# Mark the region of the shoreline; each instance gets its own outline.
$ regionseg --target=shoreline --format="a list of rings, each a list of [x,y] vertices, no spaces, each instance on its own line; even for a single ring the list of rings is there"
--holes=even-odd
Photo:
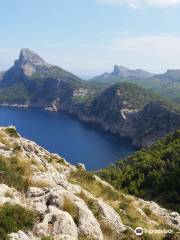
[[[30,108],[30,106],[25,104],[9,104],[3,103],[5,104],[0,104],[0,108],[1,106],[4,107],[10,107],[23,108]]]
[[[118,133],[116,133],[112,131],[111,130],[104,127],[99,123],[94,121],[87,121],[87,119],[83,117],[80,117],[79,115],[67,110],[62,109],[58,109],[55,111],[50,108],[46,107],[35,106],[19,104],[0,104],[0,107],[20,108],[25,109],[39,109],[45,112],[49,112],[54,113],[63,112],[70,115],[82,123],[88,124],[94,128],[95,129],[97,129],[103,131],[103,132],[112,134],[112,135],[125,140],[129,141],[130,145],[137,150],[142,149],[137,146],[133,145],[133,140],[130,138],[126,136],[123,136]]]

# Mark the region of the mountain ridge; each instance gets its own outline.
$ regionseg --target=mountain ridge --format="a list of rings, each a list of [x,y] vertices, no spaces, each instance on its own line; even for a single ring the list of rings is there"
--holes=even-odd
[[[19,56],[19,58],[14,62],[14,66],[4,73],[3,77],[0,83],[0,88],[4,88],[9,86],[17,82],[27,82],[34,79],[38,78],[39,79],[50,78],[54,79],[55,78],[59,80],[66,80],[68,81],[73,80],[79,82],[82,80],[73,74],[59,67],[55,66],[49,64],[45,61],[37,54],[31,50],[27,48],[23,49],[21,49]]]
[[[3,79],[0,83],[0,105],[19,106],[40,107],[46,110],[53,111],[58,111],[63,110],[68,112],[77,116],[80,120],[99,125],[104,129],[120,136],[130,138],[135,146],[139,147],[151,145],[155,140],[164,135],[175,130],[180,127],[179,114],[173,111],[180,111],[179,105],[174,103],[132,83],[123,82],[106,88],[80,79],[75,75],[55,66],[50,65],[35,53],[27,49],[22,49],[19,58],[15,63],[16,64],[3,75]],[[160,121],[165,121],[162,129]],[[171,118],[174,125],[168,122]],[[147,126],[144,120],[146,118]],[[141,126],[144,126],[140,132]],[[146,105],[150,106],[148,109]],[[155,111],[158,109],[159,113]]]
[[[153,142],[169,133],[174,131],[178,128],[180,128],[180,109],[174,109],[174,105],[171,105],[171,101],[166,101],[160,97],[148,91],[147,92],[142,88],[130,83],[119,83],[121,84],[114,85],[106,89],[89,103],[81,106],[80,108],[72,107],[69,111],[75,114],[82,120],[88,122],[97,124],[104,129],[120,136],[130,138],[133,145],[139,148],[150,146]]]
[[[137,69],[133,70],[125,67],[124,66],[114,65],[114,70],[110,73],[105,73],[99,76],[93,78],[91,81],[105,81],[109,79],[109,82],[111,79],[115,81],[119,78],[119,80],[123,80],[124,79],[128,80],[129,79],[143,79],[152,78],[155,74],[145,71],[141,69]]]
[[[102,75],[96,76],[88,81],[105,81],[103,82],[110,81],[115,82],[125,80],[135,80],[137,79],[142,80],[140,79],[144,80],[149,79],[147,80],[154,79],[159,79],[163,81],[165,81],[169,80],[173,82],[179,82],[180,80],[180,69],[168,69],[166,72],[158,74],[151,73],[147,71],[140,69],[136,69],[134,70],[123,66],[115,65],[113,71],[109,73],[107,72],[103,73]]]
[[[155,80],[157,78],[163,81],[165,81],[169,80],[173,82],[180,82],[180,69],[169,69],[163,74],[158,74],[154,76]]]
[[[113,74],[115,72],[109,73],[105,73],[101,75],[89,80],[89,82],[99,83],[103,84],[107,86],[118,83],[119,82],[130,82],[151,90],[165,97],[167,97],[174,101],[178,103],[180,103],[180,69],[170,69],[165,72],[166,73],[157,74],[153,74],[148,76],[144,78],[143,77],[139,77],[136,75],[133,77],[124,76],[124,77]],[[127,68],[121,67],[123,73],[124,68],[126,72]]]

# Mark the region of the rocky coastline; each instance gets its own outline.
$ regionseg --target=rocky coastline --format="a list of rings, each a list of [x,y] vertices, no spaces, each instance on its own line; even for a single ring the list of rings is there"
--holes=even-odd
[[[121,114],[118,121],[112,122],[106,122],[103,118],[92,115],[87,113],[81,105],[72,104],[60,104],[59,100],[54,100],[50,106],[40,106],[41,109],[52,112],[64,111],[75,116],[81,121],[92,124],[98,126],[104,130],[121,137],[130,139],[132,145],[138,149],[151,146],[154,142],[163,137],[169,133],[174,132],[178,128],[180,128],[180,114],[169,110],[159,102],[153,102],[149,104],[142,110],[137,111],[137,110],[132,111],[132,110],[126,111],[125,119]],[[40,107],[38,106],[19,104],[0,104],[0,106],[11,107],[23,108]],[[159,122],[162,122],[161,126],[158,126],[158,130],[154,128],[159,124]],[[153,117],[153,123],[152,120],[152,115]],[[163,121],[166,119],[166,122]]]

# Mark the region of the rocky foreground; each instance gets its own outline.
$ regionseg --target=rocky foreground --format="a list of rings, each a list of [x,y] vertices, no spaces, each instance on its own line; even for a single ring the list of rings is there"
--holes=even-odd
[[[73,166],[56,154],[50,153],[35,143],[21,137],[16,131],[14,127],[0,128],[0,215],[4,206],[20,206],[30,211],[36,216],[32,226],[26,226],[26,230],[19,229],[15,232],[6,232],[11,240],[49,240],[53,239],[58,240],[104,240],[139,239],[134,232],[135,227],[141,227],[145,230],[158,230],[157,234],[147,233],[140,239],[179,239],[174,237],[180,229],[180,214],[162,208],[154,202],[150,202],[142,200],[113,189],[113,187],[96,176],[86,171],[84,165]],[[0,218],[0,228],[1,230],[4,219]],[[9,173],[5,172],[4,169],[8,169]],[[167,237],[167,231],[171,232]],[[14,173],[11,169],[15,169]],[[5,235],[4,239],[8,239]]]

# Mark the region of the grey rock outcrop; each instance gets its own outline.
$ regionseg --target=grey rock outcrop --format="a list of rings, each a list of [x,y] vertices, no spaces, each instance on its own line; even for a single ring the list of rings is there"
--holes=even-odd
[[[47,234],[47,227],[49,222],[53,223],[52,222],[52,214],[49,215],[52,211],[57,214],[61,213],[62,216],[62,212],[58,212],[58,209],[63,209],[64,204],[66,204],[66,201],[70,201],[70,204],[74,204],[72,205],[77,209],[78,213],[77,219],[78,218],[77,228],[80,235],[88,236],[93,239],[103,239],[103,236],[98,222],[91,211],[88,208],[84,201],[62,187],[60,186],[59,186],[47,191],[47,192],[45,189],[43,194],[40,188],[40,193],[38,193],[38,189],[37,188],[33,189],[32,187],[28,196],[37,196],[39,197],[34,197],[30,199],[32,205],[35,211],[37,211],[42,214],[44,213],[46,214],[43,221],[37,227],[38,230],[35,232],[38,234]],[[52,206],[56,206],[58,208],[56,212],[56,209]],[[57,221],[56,223],[52,224],[54,229],[54,224],[58,225]],[[55,232],[52,232],[53,235],[56,235]],[[55,219],[58,219],[57,215]],[[33,194],[33,190],[35,191]]]
[[[51,65],[47,63],[37,54],[31,50],[27,48],[22,48],[24,49],[21,49],[19,58],[17,62],[17,64],[20,64],[22,66],[27,64],[27,63],[32,65],[33,66],[43,66],[50,67]]]
[[[112,234],[113,235],[113,234],[117,237],[121,235],[127,228],[123,225],[121,220],[119,216],[115,210],[111,207],[105,203],[98,199],[97,204],[99,211],[100,224],[105,227],[110,229]],[[113,240],[113,236],[112,237]]]
[[[49,206],[45,216],[44,217],[43,221],[36,226],[34,232],[39,236],[44,236],[48,235],[52,236],[61,237],[61,235],[70,237],[75,239],[76,240],[78,239],[78,234],[77,227],[72,218],[70,214],[57,208],[53,206]],[[49,228],[49,226],[51,223],[51,228]]]
[[[148,207],[152,212],[154,214],[158,216],[166,222],[166,224],[167,224],[178,230],[180,229],[180,214],[176,212],[172,212],[167,210],[167,209],[161,207],[156,203],[152,201],[148,201],[140,200],[142,202],[143,206],[144,207]]]

